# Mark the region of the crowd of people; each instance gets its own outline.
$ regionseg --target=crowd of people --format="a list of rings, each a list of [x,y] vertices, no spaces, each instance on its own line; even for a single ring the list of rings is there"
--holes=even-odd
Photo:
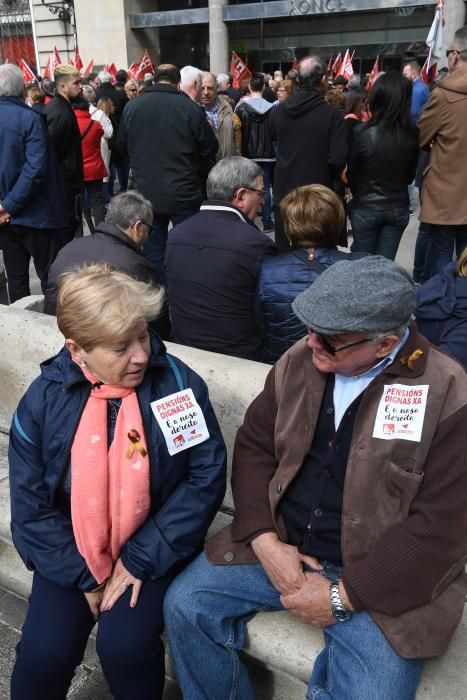
[[[467,26],[457,31],[447,51],[448,67],[429,88],[422,82],[418,62],[407,59],[401,71],[380,72],[368,92],[359,77],[330,79],[320,56],[307,56],[287,76],[254,74],[236,90],[229,76],[163,63],[140,84],[119,70],[116,84],[105,70],[82,79],[74,65],[57,65],[54,78],[24,92],[22,72],[14,65],[0,65],[0,237],[11,302],[29,294],[29,263],[33,260],[45,298],[45,313],[55,315],[65,343],[59,354],[45,363],[15,412],[9,445],[13,540],[23,560],[34,572],[33,589],[12,679],[12,698],[64,700],[95,620],[99,619],[97,649],[112,693],[123,700],[163,697],[164,651],[160,637],[165,623],[176,673],[186,700],[253,699],[254,693],[240,656],[247,622],[259,610],[287,610],[311,625],[324,628],[325,647],[316,661],[309,684],[309,696],[341,700],[414,700],[424,660],[443,653],[461,616],[466,591],[467,527],[466,403],[467,275],[467,201],[463,195],[467,141]],[[232,483],[235,511],[233,523],[202,545],[225,491],[226,451],[204,380],[165,349],[164,340],[272,365],[262,393],[251,403],[235,441]],[[394,262],[418,192],[422,203],[412,276]]]

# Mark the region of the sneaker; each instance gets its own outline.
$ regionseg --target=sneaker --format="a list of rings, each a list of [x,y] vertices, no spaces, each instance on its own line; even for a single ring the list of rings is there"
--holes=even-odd
[[[274,231],[274,226],[272,221],[271,220],[263,222],[263,232],[266,233],[270,233]]]

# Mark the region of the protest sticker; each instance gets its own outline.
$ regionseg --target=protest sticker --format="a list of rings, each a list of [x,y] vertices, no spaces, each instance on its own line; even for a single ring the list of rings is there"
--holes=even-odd
[[[409,386],[400,384],[384,385],[383,394],[379,404],[374,427],[373,437],[386,440],[399,439],[420,442],[424,421],[429,385]]]
[[[171,456],[205,441],[210,437],[203,412],[195,398],[192,389],[186,389],[154,401],[150,405],[154,415],[161,429],[165,439],[168,451]]]

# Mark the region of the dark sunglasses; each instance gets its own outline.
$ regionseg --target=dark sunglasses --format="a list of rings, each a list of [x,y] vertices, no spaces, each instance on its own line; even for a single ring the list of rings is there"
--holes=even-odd
[[[308,331],[310,334],[314,333],[323,347],[329,354],[333,356],[342,351],[365,343],[372,342],[372,338],[366,338],[335,348],[329,343],[325,336],[309,328]]]
[[[447,50],[446,51],[446,58],[449,58],[450,54],[453,53],[459,53],[459,51],[455,49],[449,49]]]

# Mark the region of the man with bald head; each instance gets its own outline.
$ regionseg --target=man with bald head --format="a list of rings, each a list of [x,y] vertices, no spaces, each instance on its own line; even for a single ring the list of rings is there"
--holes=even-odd
[[[230,157],[237,154],[233,121],[233,112],[228,100],[218,96],[216,76],[208,72],[203,73],[201,96],[201,103],[204,108],[208,120],[215,132],[219,143],[219,149],[217,153],[217,161],[225,157]]]
[[[298,69],[298,89],[290,97],[271,112],[270,119],[271,130],[278,149],[273,186],[275,218],[275,234],[277,247],[285,251],[289,249],[289,243],[283,228],[279,207],[281,200],[292,190],[299,186],[311,184],[322,184],[332,189],[335,182],[339,180],[347,159],[347,140],[345,122],[341,113],[323,100],[327,87],[326,66],[318,56],[309,56],[300,61]]]

